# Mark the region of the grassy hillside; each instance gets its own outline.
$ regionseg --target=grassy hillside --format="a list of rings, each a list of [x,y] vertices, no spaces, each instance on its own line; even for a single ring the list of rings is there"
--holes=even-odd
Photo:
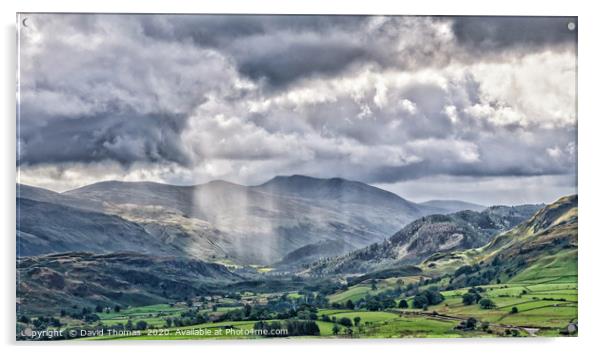
[[[224,266],[205,262],[171,257],[162,257],[123,253],[96,255],[89,253],[66,253],[45,256],[20,258],[17,262],[17,284],[18,314],[57,314],[60,310],[77,311],[85,307],[94,307],[100,305],[104,307],[150,305],[182,300],[189,297],[210,293],[216,289],[221,289],[225,284],[241,280],[241,277],[232,273]]]
[[[572,262],[576,267],[578,233],[577,196],[566,196],[539,211],[528,220],[512,229],[496,236],[487,244],[480,248],[460,252],[438,253],[434,254],[422,262],[422,267],[425,273],[433,275],[449,273],[462,266],[473,266],[478,265],[493,272],[498,276],[504,279],[508,279],[530,267],[532,273],[538,269],[548,269],[558,262]]]

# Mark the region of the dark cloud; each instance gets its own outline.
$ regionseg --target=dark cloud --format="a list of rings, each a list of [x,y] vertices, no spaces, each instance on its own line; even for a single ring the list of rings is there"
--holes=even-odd
[[[335,74],[345,69],[347,65],[357,60],[368,57],[367,50],[353,36],[335,37],[339,34],[356,32],[369,17],[363,16],[315,16],[219,15],[181,15],[162,17],[141,16],[140,21],[144,34],[153,39],[176,41],[191,41],[197,45],[206,48],[213,48],[226,53],[233,58],[240,72],[255,80],[263,80],[270,86],[281,87],[299,78],[309,77],[315,74]]]
[[[280,89],[301,79],[319,75],[335,76],[357,63],[372,63],[379,66],[411,69],[435,63],[446,63],[451,59],[446,55],[446,49],[439,33],[428,26],[433,20],[426,17],[382,17],[382,23],[375,23],[375,16],[285,16],[239,15],[231,16],[181,15],[157,17],[140,16],[141,30],[147,37],[159,40],[191,42],[203,48],[213,48],[229,55],[241,73],[255,80],[262,80],[268,89]],[[396,51],[397,43],[401,38],[409,44],[401,53]]]
[[[185,126],[186,120],[181,116],[173,116],[153,114],[141,115],[135,112],[128,113],[116,111],[77,119],[55,117],[51,124],[45,127],[27,124],[27,120],[21,125],[19,138],[22,148],[22,152],[17,161],[18,164],[54,164],[78,162],[87,163],[111,160],[127,165],[137,161],[156,163],[167,161],[184,165],[188,165],[190,161],[182,150],[182,143],[180,135]]]
[[[497,52],[509,49],[521,49],[531,51],[537,48],[569,45],[576,49],[578,28],[577,17],[474,17],[452,17],[454,35],[460,44],[466,47],[477,55],[482,52]],[[567,25],[572,22],[576,26],[574,30],[569,30]]]

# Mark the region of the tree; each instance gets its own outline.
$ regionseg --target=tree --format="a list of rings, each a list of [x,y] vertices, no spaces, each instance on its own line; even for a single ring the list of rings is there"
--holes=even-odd
[[[26,323],[26,324],[30,323],[30,319],[26,315],[22,315],[19,319],[19,322]]]
[[[336,324],[332,327],[332,332],[334,335],[338,335],[340,331],[340,327]]]
[[[428,306],[428,299],[425,295],[419,294],[414,297],[413,303],[413,307],[416,308],[423,308],[424,306]]]
[[[142,320],[136,323],[135,328],[138,330],[144,330],[148,328],[148,325],[146,321]]]
[[[513,308],[512,306],[510,313],[513,314],[518,313],[518,308],[514,306]]]
[[[359,317],[354,317],[353,321],[355,326],[357,327],[360,323],[361,322],[361,318]]]
[[[103,311],[103,307],[101,305],[97,305],[95,308],[95,312],[100,313],[104,312]]]
[[[352,322],[349,318],[345,317],[342,318],[337,322],[346,327],[348,327],[352,326]]]
[[[377,290],[377,285],[375,284],[377,284],[375,279],[372,279],[371,282],[371,290],[373,291]]]
[[[355,307],[355,306],[352,300],[350,299],[348,300],[347,300],[346,304],[346,308],[350,309],[354,309]]]
[[[87,314],[83,316],[83,320],[88,323],[94,323],[92,322],[100,321],[100,317],[96,314]]]
[[[402,299],[399,303],[399,308],[406,309],[409,307],[408,304],[408,302],[404,299]]]
[[[444,299],[443,295],[440,293],[436,287],[431,287],[423,292],[423,294],[427,297],[429,306],[430,305],[435,305],[441,303]]]
[[[118,313],[119,311],[120,313],[121,309],[120,305],[115,305],[114,308],[114,312]]]
[[[415,308],[424,308],[430,305],[436,305],[442,302],[444,299],[443,295],[434,287],[428,289],[419,293],[414,297],[413,306]]]
[[[491,309],[496,307],[495,303],[491,300],[486,298],[479,300],[479,304],[482,309]]]
[[[462,300],[463,304],[467,306],[470,305],[474,304],[477,300],[477,295],[473,293],[469,292],[468,292],[464,294],[463,293]]]
[[[466,328],[469,329],[474,329],[476,328],[477,320],[475,318],[471,317],[467,319],[466,324]]]

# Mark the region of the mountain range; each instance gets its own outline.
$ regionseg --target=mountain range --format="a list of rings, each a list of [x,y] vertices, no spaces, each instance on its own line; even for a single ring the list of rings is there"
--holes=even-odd
[[[557,267],[567,268],[576,275],[577,240],[577,196],[566,196],[551,204],[485,207],[460,201],[437,201],[415,203],[373,186],[338,178],[320,179],[303,176],[280,176],[258,186],[244,186],[223,181],[216,181],[194,186],[178,186],[145,182],[102,182],[61,193],[24,185],[17,185],[17,305],[37,313],[56,312],[57,308],[90,307],[96,304],[133,306],[170,302],[200,295],[226,291],[270,280],[254,270],[257,265],[271,265],[279,282],[279,274],[299,275],[301,279],[345,276],[358,282],[404,274],[432,277],[453,274],[448,283],[455,288],[470,285],[471,278],[478,277],[479,284],[501,279],[555,276]]]
[[[223,181],[215,181],[195,186],[179,186],[148,182],[100,182],[62,193],[25,185],[18,185],[17,203],[19,207],[17,230],[19,236],[18,253],[21,257],[71,251],[100,252],[125,251],[242,264],[267,264],[298,263],[343,254],[385,239],[416,218],[435,213],[446,213],[456,209],[461,202],[419,204],[404,199],[395,194],[363,183],[339,178],[323,179],[297,175],[276,177],[258,186],[245,186]],[[476,208],[480,206],[465,204]]]

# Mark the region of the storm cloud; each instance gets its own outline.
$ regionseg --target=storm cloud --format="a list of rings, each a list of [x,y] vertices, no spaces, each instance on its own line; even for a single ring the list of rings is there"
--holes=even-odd
[[[452,178],[523,178],[561,176],[574,180],[576,169],[576,57],[577,29],[567,28],[578,19],[567,17],[461,17],[142,15],[28,14],[28,27],[19,29],[19,114],[17,162],[23,182],[61,190],[104,179],[149,180],[190,185],[219,178],[246,184],[260,183],[278,174],[305,174],[321,177],[341,177],[390,186],[445,176]]]

